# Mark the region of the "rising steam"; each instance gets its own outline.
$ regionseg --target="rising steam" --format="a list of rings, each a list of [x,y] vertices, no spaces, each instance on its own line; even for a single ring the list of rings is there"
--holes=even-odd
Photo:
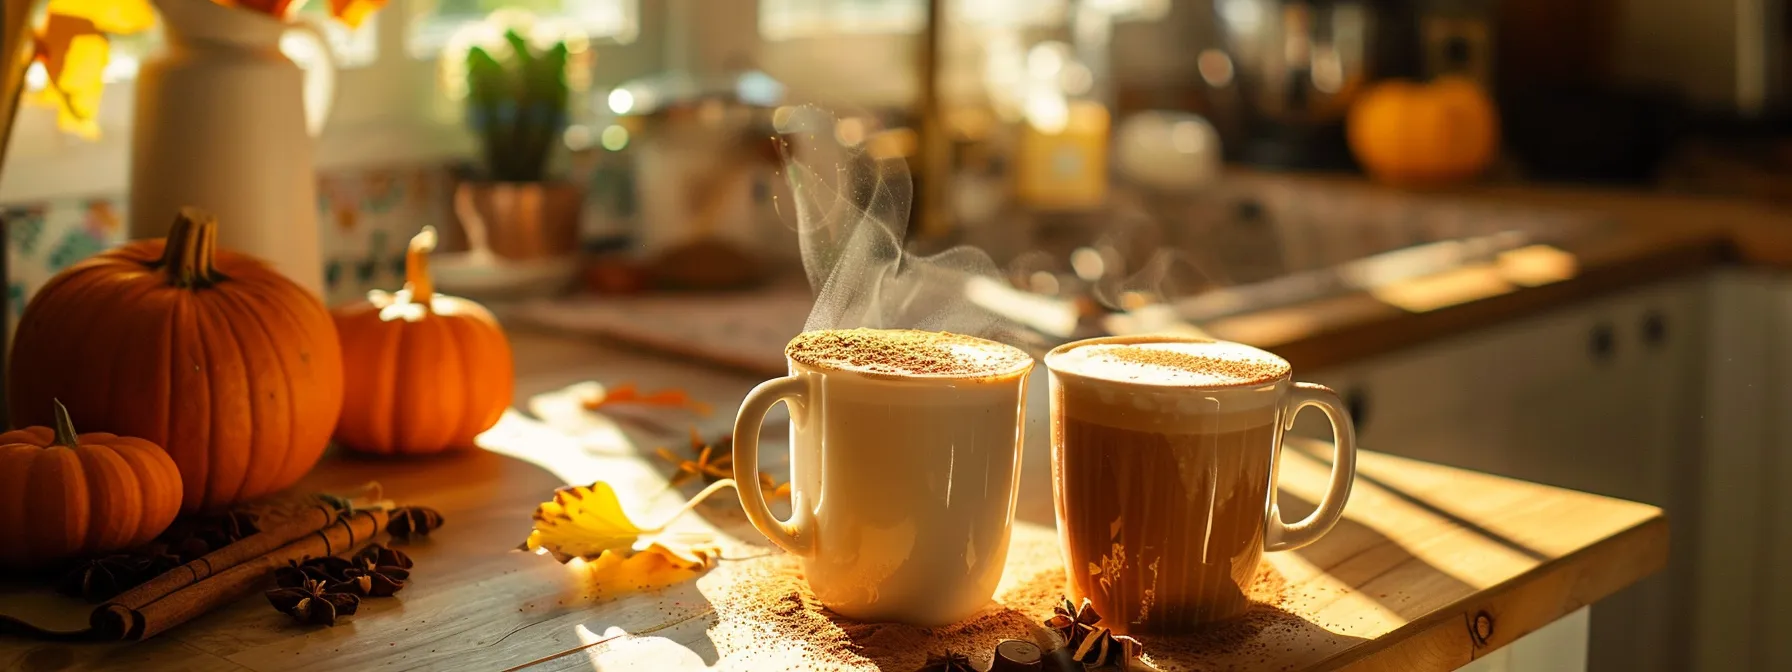
[[[853,327],[906,328],[952,332],[1011,342],[1020,337],[1016,324],[997,313],[1008,300],[977,301],[977,294],[1006,289],[996,265],[984,251],[969,247],[958,247],[927,257],[906,251],[904,242],[912,199],[911,178],[902,157],[880,150],[879,137],[861,132],[844,132],[836,115],[812,106],[781,109],[778,122],[803,265],[816,298],[804,331]],[[844,128],[863,129],[854,119]]]

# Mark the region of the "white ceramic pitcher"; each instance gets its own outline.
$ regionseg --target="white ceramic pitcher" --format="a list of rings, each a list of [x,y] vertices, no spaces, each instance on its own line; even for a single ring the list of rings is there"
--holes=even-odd
[[[223,7],[210,0],[154,0],[165,25],[164,49],[142,63],[137,79],[131,159],[129,229],[132,238],[164,237],[180,206],[198,206],[219,217],[219,245],[265,259],[288,277],[321,296],[323,290],[312,139],[321,128],[334,97],[335,62],[321,31],[310,23],[282,21],[248,9]],[[278,50],[282,35],[296,29],[316,40],[324,62],[304,72]]]

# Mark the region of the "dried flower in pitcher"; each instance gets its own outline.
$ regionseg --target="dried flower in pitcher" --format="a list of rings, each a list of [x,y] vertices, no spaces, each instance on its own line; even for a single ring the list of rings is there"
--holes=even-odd
[[[417,537],[427,536],[445,523],[441,514],[432,508],[416,506],[404,506],[393,509],[389,514],[387,532],[395,538],[407,540]]]
[[[267,591],[264,595],[275,609],[291,616],[300,623],[318,625],[333,626],[338,617],[355,614],[361,600],[355,594],[326,592],[323,582],[309,581],[302,586],[294,588],[279,588]]]

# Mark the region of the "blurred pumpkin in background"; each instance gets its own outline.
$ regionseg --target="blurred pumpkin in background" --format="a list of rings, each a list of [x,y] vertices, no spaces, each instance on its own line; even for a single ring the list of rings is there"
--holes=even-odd
[[[411,240],[406,253],[405,288],[395,293],[372,291],[367,299],[333,310],[343,350],[347,391],[334,438],[346,448],[367,453],[420,455],[473,446],[475,436],[496,424],[510,404],[514,389],[513,360],[507,337],[490,312],[473,301],[434,293],[427,257],[436,245],[436,230],[427,227]]]
[[[1472,179],[1489,167],[1497,157],[1499,146],[1499,116],[1492,100],[1478,84],[1462,76],[1442,76],[1424,85],[1399,79],[1376,83],[1353,104],[1347,120],[1348,142],[1355,157],[1370,175],[1383,182],[1405,186],[1442,186]]]
[[[217,220],[208,213],[183,207],[166,239],[137,240],[77,263],[53,277],[29,302],[17,326],[8,374],[10,418],[18,425],[54,425],[53,399],[96,428],[142,439],[163,447],[180,470],[184,512],[221,508],[285,489],[302,477],[320,458],[340,410],[343,391],[341,356],[333,324],[320,299],[254,257],[216,248]]]
[[[182,504],[182,481],[174,461],[158,446],[146,440],[103,433],[76,434],[65,406],[54,401],[54,427],[36,426],[0,433],[0,567],[38,567],[54,560],[116,551],[148,543],[170,525]]]

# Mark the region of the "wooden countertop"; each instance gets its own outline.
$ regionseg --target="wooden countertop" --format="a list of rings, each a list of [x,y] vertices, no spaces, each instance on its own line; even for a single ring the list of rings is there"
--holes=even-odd
[[[680,442],[677,432],[658,438],[571,410],[571,394],[536,395],[526,403],[542,421],[513,414],[486,437],[489,449],[425,461],[370,460],[331,455],[302,485],[311,489],[344,489],[377,479],[391,498],[441,509],[448,523],[428,541],[407,548],[418,563],[408,587],[394,599],[365,601],[360,613],[335,628],[299,628],[254,596],[146,642],[119,646],[0,640],[0,669],[228,670],[597,668],[684,669],[780,669],[818,665],[802,633],[768,631],[747,639],[728,626],[742,582],[781,558],[766,551],[731,503],[706,506],[688,525],[720,535],[729,560],[697,580],[654,593],[600,599],[585,570],[510,550],[526,535],[534,506],[562,484],[603,478],[655,512],[677,504],[682,496],[664,491],[662,469],[637,457],[653,446]],[[1253,663],[1276,669],[1442,670],[1455,668],[1658,570],[1667,559],[1667,522],[1654,507],[1366,452],[1343,524],[1313,547],[1265,556],[1289,584],[1284,610],[1298,617],[1295,630],[1265,629],[1251,639],[1276,646],[1204,653],[1200,664]],[[754,380],[720,371],[558,338],[517,334],[520,395],[552,390],[588,378],[682,386],[721,409],[731,409]],[[1005,586],[1023,577],[1051,575],[1055,560],[1042,392],[1032,396],[1015,541]],[[1325,466],[1312,444],[1296,442],[1283,461],[1285,502],[1314,501],[1325,486]],[[729,417],[703,420],[704,432],[722,431]],[[1479,642],[1469,629],[1479,618],[1491,633]],[[783,454],[779,446],[767,445],[767,460]],[[1158,659],[1166,667],[1198,661]]]
[[[1560,281],[1531,285],[1512,283],[1482,291],[1473,277],[1459,277],[1471,298],[1420,311],[1399,307],[1367,293],[1352,294],[1204,325],[1215,336],[1268,348],[1290,360],[1298,371],[1313,371],[1467,332],[1589,298],[1728,263],[1792,270],[1792,210],[1749,201],[1574,187],[1483,185],[1414,195],[1457,202],[1532,207],[1579,214],[1606,225],[1599,231],[1562,242],[1558,247],[1573,257],[1573,275]],[[1399,191],[1349,176],[1276,176],[1276,181],[1357,190],[1375,194],[1395,194]]]

